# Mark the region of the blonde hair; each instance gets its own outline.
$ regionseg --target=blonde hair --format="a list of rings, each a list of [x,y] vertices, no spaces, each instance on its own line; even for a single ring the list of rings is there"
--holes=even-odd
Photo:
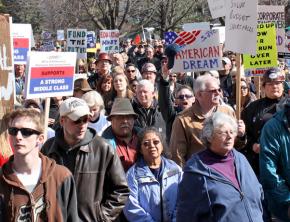
[[[1,148],[0,155],[1,155],[6,159],[10,157],[13,153],[13,152],[10,145],[8,138],[8,130],[10,118],[10,113],[8,113],[4,115],[0,122],[0,144]]]

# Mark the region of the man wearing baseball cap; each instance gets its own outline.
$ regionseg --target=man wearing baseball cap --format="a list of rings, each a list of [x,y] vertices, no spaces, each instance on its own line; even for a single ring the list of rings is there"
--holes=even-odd
[[[79,98],[71,97],[63,102],[60,106],[60,123],[61,127],[56,132],[55,137],[50,139],[43,145],[42,152],[46,155],[53,159],[59,164],[66,166],[73,173],[76,184],[78,204],[78,212],[81,221],[112,221],[116,219],[123,208],[128,197],[129,193],[124,171],[119,158],[111,145],[104,139],[96,135],[96,131],[88,127],[89,118],[90,112],[89,107],[85,101]]]

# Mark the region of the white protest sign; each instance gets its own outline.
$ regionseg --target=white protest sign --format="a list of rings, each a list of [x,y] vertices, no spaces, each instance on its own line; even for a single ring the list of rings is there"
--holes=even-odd
[[[259,5],[258,8],[258,23],[274,23],[276,28],[276,40],[277,48],[278,52],[284,54],[285,50],[285,7],[283,6],[263,5]]]
[[[28,68],[28,72],[26,76],[25,87],[25,98],[29,99],[32,98],[42,98],[60,96],[69,96],[73,95],[73,87],[75,68],[76,58],[77,54],[74,52],[34,52],[36,51],[30,53],[29,60]]]
[[[173,72],[180,72],[201,71],[218,70],[222,69],[222,50],[220,44],[219,35],[218,30],[200,30],[194,42],[188,45],[186,45],[176,54],[173,69],[172,67]]]
[[[208,3],[212,18],[216,18],[225,16],[226,14],[226,10],[225,6],[226,4],[226,0],[208,0]]]
[[[100,38],[101,52],[112,53],[118,53],[119,51],[119,30],[100,30]]]
[[[67,51],[70,52],[77,52],[77,59],[86,59],[87,55],[86,51],[87,45],[87,30],[85,29],[67,29]]]
[[[211,29],[216,30],[220,31],[219,32],[220,43],[223,44],[224,44],[225,40],[225,27],[223,26],[219,26],[221,27],[214,27]]]
[[[198,23],[189,23],[183,24],[182,28],[184,29],[182,30],[189,32],[193,30],[209,30],[210,28],[210,23],[208,22],[202,22]]]
[[[226,19],[225,46],[225,50],[231,51],[242,54],[245,53],[255,55],[256,53],[257,29],[257,8],[258,0],[227,0],[226,7]]]
[[[57,40],[62,41],[65,39],[64,36],[64,30],[57,30]]]

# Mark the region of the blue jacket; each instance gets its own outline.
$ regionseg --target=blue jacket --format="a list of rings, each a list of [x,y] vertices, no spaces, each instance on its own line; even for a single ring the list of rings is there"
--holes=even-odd
[[[203,163],[197,154],[193,155],[187,163],[184,169],[184,173],[182,181],[179,186],[179,189],[177,203],[177,212],[176,221],[185,222],[232,222],[236,221],[251,222],[262,222],[262,206],[261,202],[263,195],[262,188],[257,179],[251,167],[245,157],[237,151],[233,150],[238,181],[240,185],[240,189],[236,188],[231,181],[218,172],[204,164]]]
[[[182,176],[182,170],[176,163],[166,158],[162,157],[162,168],[161,172],[162,178],[161,183],[159,183],[143,159],[139,159],[136,164],[131,167],[127,173],[127,179],[130,190],[130,195],[125,207],[124,210],[125,215],[129,221],[140,222],[157,222],[161,221],[161,213],[163,213],[163,222],[168,222],[175,221],[175,215],[177,192],[178,184],[181,180]]]
[[[277,113],[276,113],[274,117],[267,122],[262,131],[260,142],[261,147],[260,154],[260,180],[262,184],[267,198],[269,203],[269,207],[273,214],[284,221],[290,221],[287,214],[288,208],[290,205],[290,140],[290,134],[288,130],[289,125],[287,122],[287,118],[285,114],[285,110],[283,110]]]

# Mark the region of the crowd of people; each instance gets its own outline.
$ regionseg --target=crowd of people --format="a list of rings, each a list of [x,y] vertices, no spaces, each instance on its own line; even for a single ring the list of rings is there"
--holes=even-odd
[[[0,221],[115,221],[124,222],[215,221],[290,221],[290,132],[290,101],[288,85],[288,72],[284,62],[279,60],[279,68],[269,68],[262,76],[261,99],[257,95],[258,89],[251,77],[241,77],[241,119],[236,119],[236,68],[235,53],[225,51],[222,59],[223,69],[196,73],[173,72],[169,63],[172,59],[166,52],[164,42],[159,39],[149,44],[142,42],[136,46],[130,41],[123,42],[121,53],[109,54],[102,52],[87,61],[78,62],[77,72],[84,74],[74,81],[74,91],[71,97],[51,97],[48,126],[44,126],[43,113],[45,103],[39,99],[24,99],[23,92],[25,77],[25,66],[16,64],[15,71],[17,103],[14,111],[5,114],[1,121],[0,184]]]

